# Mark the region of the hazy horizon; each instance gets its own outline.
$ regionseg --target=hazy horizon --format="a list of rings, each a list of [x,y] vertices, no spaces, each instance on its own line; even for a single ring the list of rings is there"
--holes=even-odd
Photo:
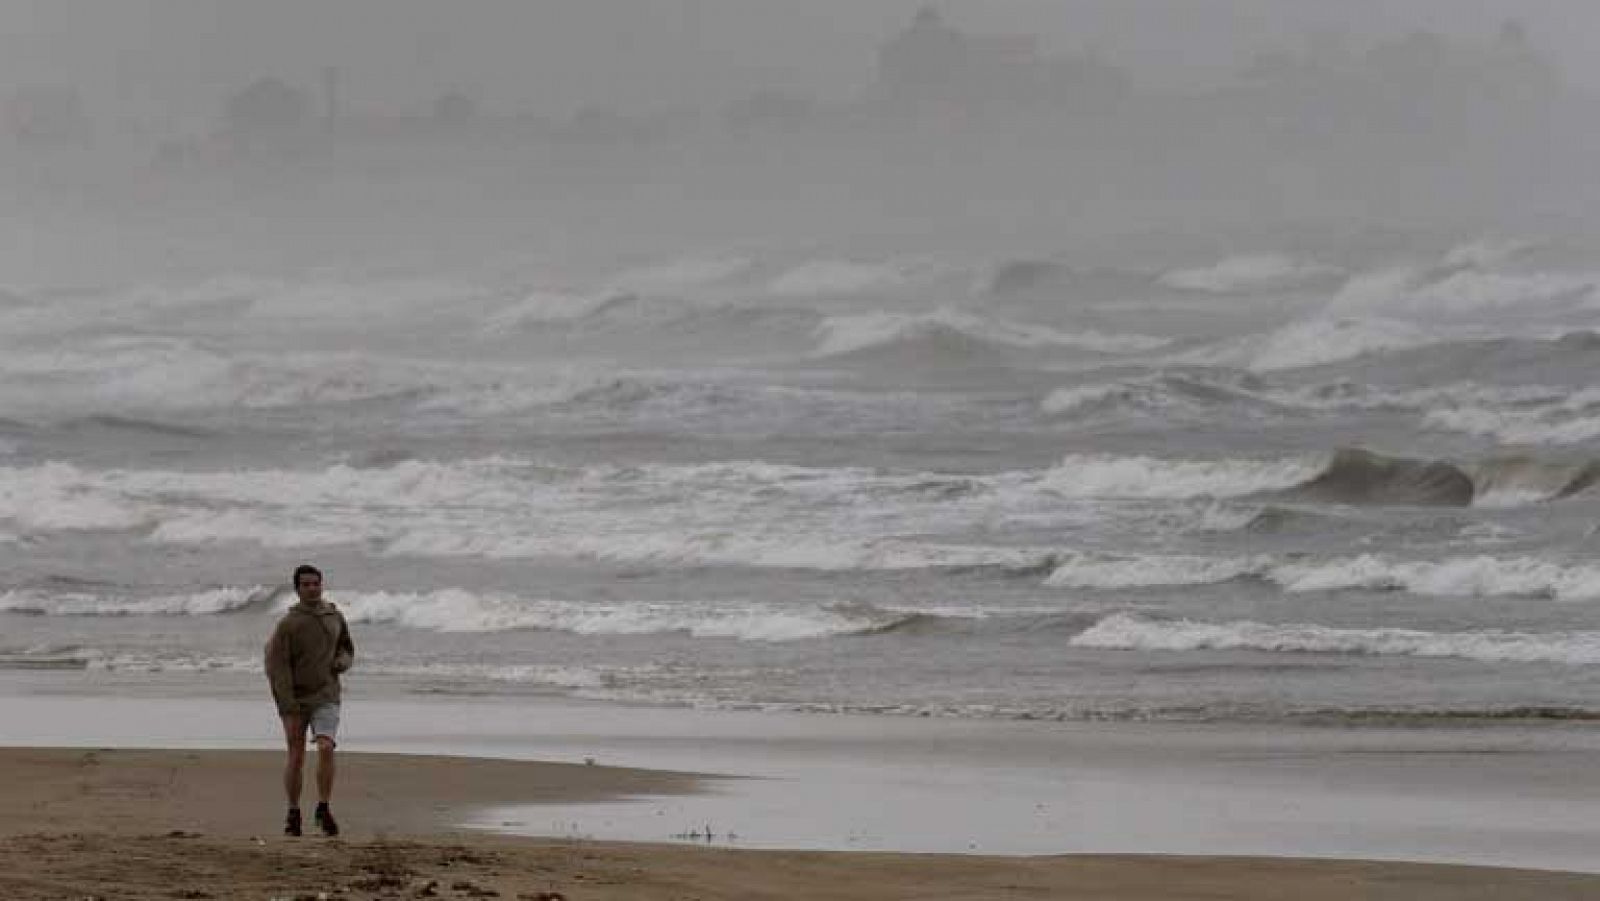
[[[324,65],[339,65],[351,107],[418,113],[447,89],[467,92],[493,111],[563,115],[587,104],[643,109],[719,104],[758,88],[788,88],[831,100],[845,99],[871,80],[874,49],[908,22],[922,0],[780,2],[776,0],[675,0],[649,3],[598,0],[527,3],[493,0],[447,5],[415,0],[262,3],[142,0],[114,3],[8,0],[0,5],[0,79],[13,85],[75,84],[95,113],[190,118],[215,114],[224,96],[257,77],[274,76],[315,88]],[[1199,4],[1159,0],[997,0],[988,3],[934,3],[952,24],[975,33],[1036,34],[1046,50],[1064,53],[1090,51],[1127,68],[1139,84],[1165,89],[1223,82],[1257,51],[1300,47],[1311,33],[1343,34],[1356,47],[1421,29],[1468,41],[1489,41],[1504,20],[1515,17],[1576,85],[1600,87],[1600,66],[1588,51],[1600,33],[1600,7],[1575,0],[1423,0],[1329,4],[1231,0]]]

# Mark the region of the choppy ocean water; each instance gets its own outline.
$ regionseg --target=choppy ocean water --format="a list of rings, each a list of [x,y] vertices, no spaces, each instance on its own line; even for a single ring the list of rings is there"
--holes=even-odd
[[[294,564],[315,560],[357,631],[363,679],[403,692],[515,696],[530,693],[676,705],[1013,718],[1351,722],[1600,717],[1600,452],[1600,270],[1586,253],[1509,240],[1351,250],[1334,245],[1176,262],[774,250],[706,253],[578,268],[420,276],[343,272],[276,278],[228,276],[0,294],[0,667],[182,674],[252,673]]]

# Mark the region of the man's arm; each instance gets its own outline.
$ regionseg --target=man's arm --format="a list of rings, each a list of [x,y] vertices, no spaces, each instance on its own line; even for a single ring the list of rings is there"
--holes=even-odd
[[[293,673],[290,639],[284,625],[281,621],[266,644],[264,657],[265,669],[275,703],[280,714],[285,716],[295,714],[299,712],[294,696]]]
[[[335,674],[341,674],[349,670],[353,664],[355,649],[349,628],[342,614],[339,615],[340,631],[333,663],[333,670]]]

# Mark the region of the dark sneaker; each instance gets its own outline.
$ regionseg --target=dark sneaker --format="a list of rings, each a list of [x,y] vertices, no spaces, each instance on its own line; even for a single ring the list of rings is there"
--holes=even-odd
[[[335,819],[326,803],[320,803],[314,813],[314,819],[324,835],[335,836],[339,834],[339,828]]]
[[[302,824],[301,813],[298,808],[290,808],[287,814],[284,829],[285,835],[298,837],[302,835]]]

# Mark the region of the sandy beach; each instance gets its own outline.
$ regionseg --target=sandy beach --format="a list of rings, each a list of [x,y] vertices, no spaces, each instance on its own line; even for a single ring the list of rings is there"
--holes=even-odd
[[[1283,858],[1087,855],[1024,857],[742,850],[513,837],[460,829],[452,825],[476,805],[589,801],[696,791],[693,775],[595,766],[387,754],[349,754],[337,808],[350,825],[341,839],[282,837],[275,829],[277,753],[266,751],[51,749],[12,748],[0,752],[8,778],[0,789],[0,888],[9,898],[42,899],[501,897],[589,899],[914,898],[1277,899],[1600,899],[1600,876],[1511,869]]]

